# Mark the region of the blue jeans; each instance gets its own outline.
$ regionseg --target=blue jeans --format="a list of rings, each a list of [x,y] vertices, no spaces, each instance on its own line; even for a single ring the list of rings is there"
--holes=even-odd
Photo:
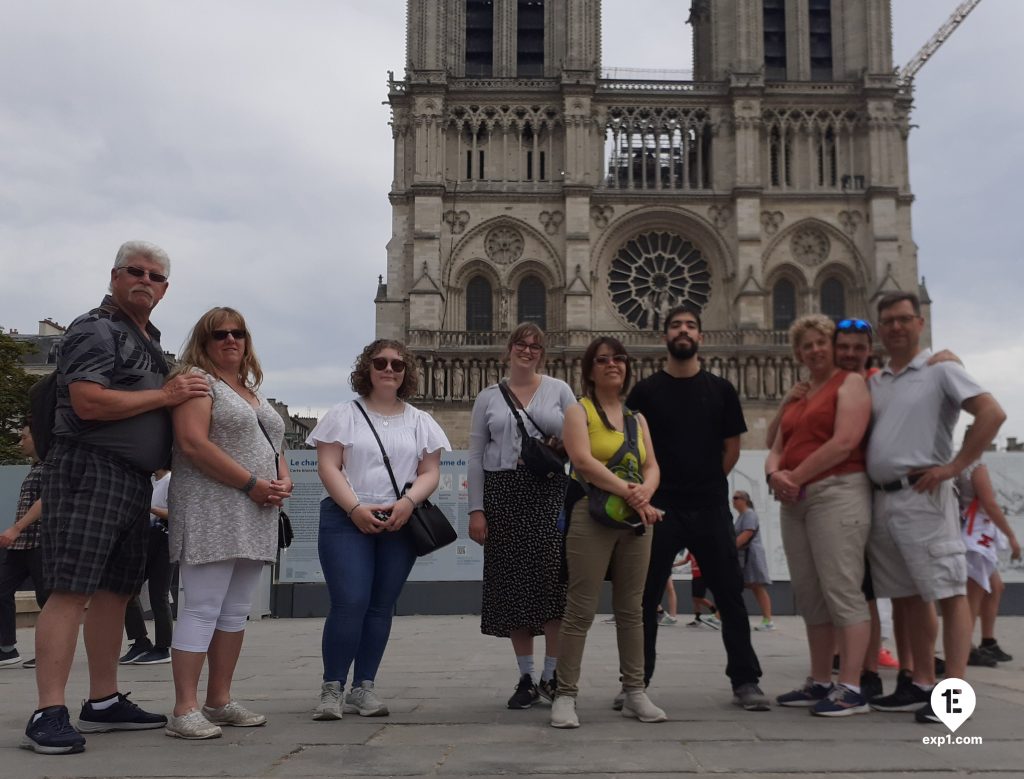
[[[395,604],[416,559],[415,551],[407,534],[403,532],[371,534],[361,532],[342,509],[329,497],[321,501],[318,552],[330,599],[330,610],[325,623],[322,642],[324,681],[340,681],[344,687],[350,666],[355,663],[352,685],[374,680],[388,641]]]

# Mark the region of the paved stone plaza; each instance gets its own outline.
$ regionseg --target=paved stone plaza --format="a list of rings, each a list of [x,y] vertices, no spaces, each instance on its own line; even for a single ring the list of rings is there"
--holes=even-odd
[[[584,661],[579,730],[561,731],[549,727],[546,704],[522,712],[504,708],[516,680],[509,643],[480,635],[476,617],[398,617],[377,685],[392,709],[390,718],[365,719],[349,714],[340,722],[312,722],[309,716],[319,690],[321,620],[267,620],[251,625],[237,675],[236,696],[271,718],[264,729],[226,729],[223,739],[185,743],[156,731],[91,735],[84,755],[45,757],[17,748],[34,696],[33,673],[18,666],[0,669],[0,776],[21,779],[45,776],[114,777],[493,776],[642,776],[707,773],[750,777],[892,775],[1021,777],[1024,773],[1024,673],[1024,617],[1001,620],[1000,642],[1017,659],[996,669],[970,669],[979,701],[975,715],[955,735],[984,737],[984,746],[923,746],[921,736],[948,734],[946,727],[915,724],[910,714],[873,714],[836,720],[813,718],[804,710],[778,709],[761,714],[732,707],[718,632],[679,626],[661,629],[659,669],[651,697],[671,715],[668,723],[646,725],[620,717],[609,705],[618,685],[614,626],[597,622]],[[772,696],[798,685],[806,673],[802,622],[790,617],[777,619],[778,631],[753,635],[766,674],[762,687]],[[169,711],[173,698],[169,665],[122,667],[122,688],[147,709]],[[85,658],[80,648],[69,689],[69,700],[78,701],[85,693]],[[18,632],[23,655],[32,645],[31,629]],[[888,693],[896,672],[882,672]]]

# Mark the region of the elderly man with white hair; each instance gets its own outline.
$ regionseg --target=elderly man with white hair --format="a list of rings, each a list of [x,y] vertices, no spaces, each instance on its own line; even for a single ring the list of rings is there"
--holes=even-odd
[[[52,593],[41,613],[36,630],[38,706],[28,721],[22,747],[44,754],[81,753],[86,745],[82,733],[163,728],[167,718],[144,711],[118,691],[117,668],[126,602],[142,587],[145,566],[153,472],[165,466],[170,456],[171,426],[167,409],[208,392],[204,379],[186,374],[167,381],[168,368],[159,341],[160,333],[149,321],[151,312],[167,292],[170,262],[166,252],[152,244],[136,240],[120,246],[110,276],[109,293],[99,306],[74,320],[63,339],[56,375],[56,404],[52,443],[43,465],[41,543],[45,585]],[[84,614],[90,683],[89,699],[83,703],[76,730],[71,724],[64,695]]]

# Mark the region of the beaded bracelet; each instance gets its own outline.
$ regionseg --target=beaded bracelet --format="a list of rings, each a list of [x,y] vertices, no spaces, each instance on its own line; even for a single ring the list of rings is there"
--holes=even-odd
[[[246,484],[241,488],[241,491],[247,494],[254,488],[257,482],[257,478],[254,474],[250,473],[250,477]]]

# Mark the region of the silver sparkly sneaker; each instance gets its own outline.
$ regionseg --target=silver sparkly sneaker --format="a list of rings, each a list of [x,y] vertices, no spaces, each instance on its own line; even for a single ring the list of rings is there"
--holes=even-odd
[[[267,721],[267,716],[253,712],[235,701],[229,701],[225,706],[214,708],[203,705],[202,714],[212,723],[218,725],[226,725],[238,727],[252,727],[264,725]]]

